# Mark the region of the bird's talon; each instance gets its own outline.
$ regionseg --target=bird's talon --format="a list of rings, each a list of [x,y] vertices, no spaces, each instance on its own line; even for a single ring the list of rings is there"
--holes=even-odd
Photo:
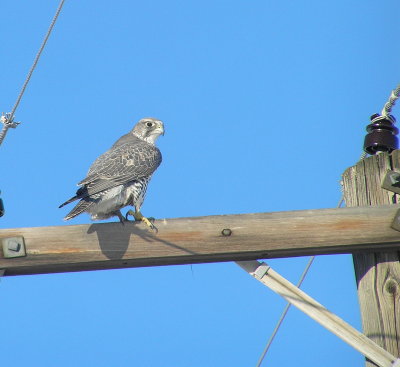
[[[155,220],[155,218],[151,217],[147,218],[143,216],[140,212],[132,211],[134,210],[130,210],[126,213],[125,217],[127,221],[129,221],[128,216],[133,216],[135,221],[140,221],[145,223],[149,228],[157,233],[158,233],[158,231],[157,227],[153,224]]]
[[[158,229],[157,228],[153,223],[155,219],[154,218],[150,218],[142,217],[142,219],[141,219],[149,228],[157,233],[158,233]]]
[[[131,221],[128,218],[128,216],[130,216],[134,217],[134,221],[139,221],[141,220],[137,218],[136,214],[133,210],[129,210],[125,215],[126,222],[127,221]]]

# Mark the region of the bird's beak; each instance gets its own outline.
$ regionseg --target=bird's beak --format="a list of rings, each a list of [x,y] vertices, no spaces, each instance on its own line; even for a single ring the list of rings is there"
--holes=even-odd
[[[162,135],[164,136],[165,132],[164,125],[162,121],[159,121],[159,130],[160,130]]]

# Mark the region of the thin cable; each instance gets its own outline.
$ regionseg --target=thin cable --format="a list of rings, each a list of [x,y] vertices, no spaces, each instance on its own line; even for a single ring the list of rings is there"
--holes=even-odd
[[[13,121],[14,115],[18,107],[27,86],[31,78],[32,74],[36,67],[41,55],[55,24],[63,6],[65,0],[61,0],[58,7],[56,12],[49,27],[42,43],[35,57],[33,64],[30,69],[21,90],[13,107],[11,111],[7,116],[7,117],[3,123],[3,127],[0,133],[0,146],[5,138],[7,132],[10,127],[16,127],[16,125]]]
[[[281,325],[285,318],[288,311],[292,304],[288,302],[285,307],[282,313],[280,318],[277,323],[268,341],[266,346],[263,351],[260,357],[256,366],[256,367],[260,367],[262,362],[272,343]],[[303,282],[315,258],[315,256],[311,256],[298,282],[296,286],[299,288]]]
[[[396,89],[392,90],[391,94],[388,101],[384,106],[384,107],[381,112],[381,115],[384,116],[388,116],[391,112],[391,111],[397,100],[400,96],[400,84],[399,84]]]
[[[288,312],[292,304],[288,302],[285,307],[272,333],[257,363],[256,367],[260,367],[273,341],[278,331]],[[311,256],[303,272],[300,277],[299,282],[295,285],[299,288],[300,288],[313,262],[315,258],[315,256]],[[337,209],[338,207],[339,209],[344,201],[344,196],[342,192],[342,195],[337,205]]]

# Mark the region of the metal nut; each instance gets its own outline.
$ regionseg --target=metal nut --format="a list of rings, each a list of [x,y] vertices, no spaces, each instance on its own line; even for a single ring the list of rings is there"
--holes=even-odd
[[[4,238],[0,240],[2,243],[3,252],[4,258],[10,258],[21,257],[26,256],[26,253],[24,241],[23,237],[11,237],[7,238]]]
[[[221,232],[223,236],[230,236],[232,233],[231,229],[227,228],[225,230],[224,228]]]
[[[19,252],[21,248],[21,244],[15,240],[9,240],[7,246],[8,250],[15,252]]]

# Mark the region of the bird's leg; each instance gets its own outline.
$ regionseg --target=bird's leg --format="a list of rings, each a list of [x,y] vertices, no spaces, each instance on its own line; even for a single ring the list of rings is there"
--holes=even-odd
[[[118,217],[121,224],[124,225],[124,223],[126,220],[123,216],[120,210],[116,211],[116,216]]]
[[[126,220],[128,220],[128,216],[130,215],[134,217],[135,221],[141,221],[145,223],[150,229],[156,231],[154,232],[158,232],[158,230],[156,226],[147,218],[143,216],[141,212],[135,209],[135,211],[131,210],[128,211],[125,216]]]

